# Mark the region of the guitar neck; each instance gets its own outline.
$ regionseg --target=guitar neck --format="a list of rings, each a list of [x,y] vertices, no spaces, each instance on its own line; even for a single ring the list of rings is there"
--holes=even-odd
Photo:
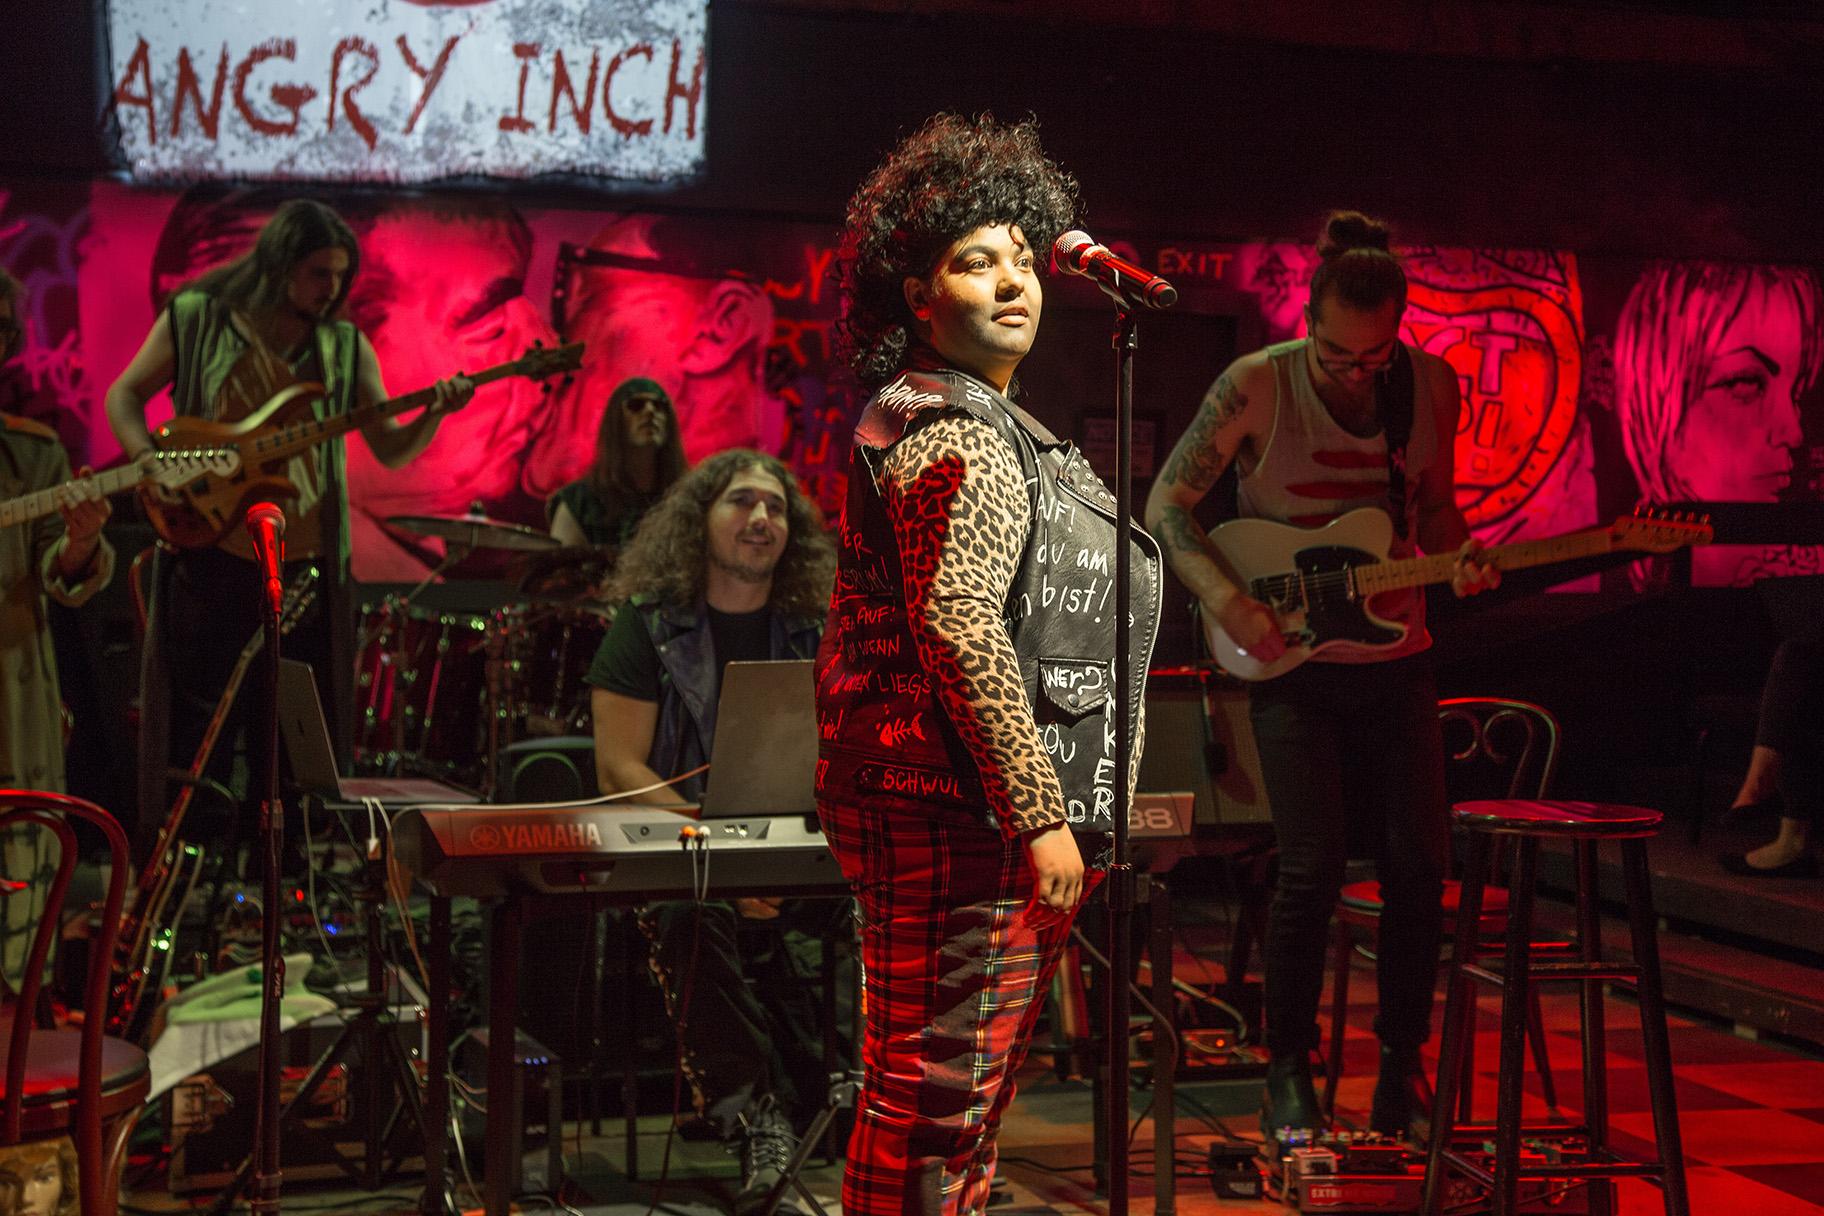
[[[58,510],[57,491],[67,485],[85,482],[94,484],[104,496],[133,487],[141,479],[142,473],[139,464],[131,463],[117,468],[23,495],[0,503],[0,527],[7,527],[31,521],[54,513]]]
[[[1510,571],[1608,553],[1615,547],[1606,527],[1543,539],[1510,543],[1484,550],[1479,559],[1503,571]],[[1454,553],[1435,555],[1386,561],[1354,567],[1351,572],[1357,594],[1365,596],[1390,591],[1451,581],[1457,559]]]
[[[326,418],[311,418],[254,434],[253,455],[259,463],[269,463],[290,458],[310,448],[378,421],[431,404],[435,398],[435,386],[430,386],[417,391]],[[473,374],[469,377],[477,388],[518,373],[519,363],[515,361],[501,364]]]

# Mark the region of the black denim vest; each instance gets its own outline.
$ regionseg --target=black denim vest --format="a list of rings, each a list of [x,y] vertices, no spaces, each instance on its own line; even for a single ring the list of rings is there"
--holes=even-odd
[[[965,414],[994,426],[1017,457],[1027,485],[1029,506],[1024,550],[1001,614],[1018,659],[1025,696],[1063,789],[1068,820],[1077,831],[1112,831],[1115,751],[1114,638],[1115,501],[1076,447],[1034,430],[1005,398],[972,377],[954,371],[906,372],[878,392],[856,426],[842,530],[836,587],[817,668],[823,797],[841,799],[886,793],[985,813],[999,827],[985,801],[976,763],[956,733],[919,660],[907,619],[900,552],[877,479],[887,455],[906,436],[944,415]],[[1131,533],[1130,661],[1119,674],[1127,689],[1128,718],[1137,769],[1145,680],[1157,631],[1160,591],[1159,546],[1137,526]]]
[[[678,609],[636,597],[628,607],[641,613],[662,666],[658,716],[647,762],[656,774],[667,777],[707,764],[716,726],[718,670],[707,608],[701,601],[692,609]],[[770,615],[769,659],[802,659],[814,657],[822,629],[821,623],[801,618],[787,618],[776,612]],[[679,796],[689,801],[700,801],[706,783],[701,775],[675,784]]]

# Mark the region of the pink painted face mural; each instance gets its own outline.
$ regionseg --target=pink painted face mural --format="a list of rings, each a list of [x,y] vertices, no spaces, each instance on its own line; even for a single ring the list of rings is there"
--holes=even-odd
[[[1632,289],[1615,332],[1615,406],[1629,463],[1644,501],[1772,502],[1781,498],[1793,480],[1796,452],[1803,440],[1799,403],[1818,375],[1820,286],[1810,269],[1711,263],[1666,263],[1648,267]],[[1693,580],[1701,585],[1728,584],[1816,565],[1799,550],[1751,555],[1733,547],[1699,551],[1694,557]]]
[[[1816,376],[1818,359],[1819,285],[1810,270],[1711,264],[1669,264],[1649,268],[1634,287],[1616,329],[1616,396],[1624,443],[1644,497],[1651,500],[1773,501],[1791,481],[1794,451],[1803,439],[1797,402]]]
[[[722,264],[721,241],[654,215],[629,215],[604,224],[584,249],[568,249],[556,273],[567,286],[565,338],[587,342],[587,363],[561,405],[567,416],[561,428],[580,434],[592,434],[597,413],[615,386],[632,376],[650,376],[672,395],[687,460],[694,463],[717,451],[739,446],[779,453],[784,442],[785,406],[767,387],[767,352],[774,335],[774,304],[761,283]],[[581,474],[589,454],[583,450],[563,481]]]
[[[741,444],[781,455],[828,514],[841,506],[857,391],[837,366],[828,225],[683,215],[518,208],[502,194],[331,197],[361,238],[348,314],[374,341],[390,392],[403,394],[457,370],[476,371],[557,334],[589,343],[582,370],[550,390],[511,381],[484,387],[423,456],[397,472],[380,469],[358,440],[348,445],[355,569],[363,580],[414,580],[442,555],[442,545],[388,532],[381,523],[388,514],[457,513],[479,499],[489,513],[538,527],[545,496],[587,472],[609,394],[629,376],[652,376],[674,397],[673,427],[693,460]],[[1490,542],[1558,534],[1607,520],[1639,500],[1816,501],[1820,462],[1794,453],[1824,440],[1824,418],[1803,417],[1819,380],[1820,285],[1815,267],[1711,263],[1647,264],[1557,251],[1428,246],[1404,250],[1410,295],[1401,335],[1455,368],[1464,400],[1455,447],[1458,500],[1477,535]],[[24,198],[0,184],[0,261],[24,281],[22,350],[0,372],[0,407],[57,424],[76,459],[105,463],[116,454],[100,413],[100,390],[131,357],[170,290],[246,249],[286,191],[199,187],[179,197],[100,182]],[[1122,243],[1134,260],[1171,278],[1184,294],[1176,315],[1204,314],[1239,349],[1296,335],[1308,287],[1310,248],[1289,242],[1148,242]],[[1824,551],[1711,547],[1695,555],[1695,577],[1713,583],[1824,569]],[[1102,381],[1078,378],[1037,399],[1045,408],[1094,415]],[[1070,283],[1057,281],[1048,324],[1064,328],[1074,307],[1102,307],[1099,297],[1073,304]],[[1195,398],[1154,398],[1165,431]],[[1205,340],[1176,357],[1215,360],[1222,346]],[[121,276],[149,268],[144,291],[120,291]],[[1022,366],[1038,384],[1045,343]]]
[[[532,247],[531,233],[516,212],[496,202],[417,204],[407,202],[366,220],[353,217],[362,244],[363,266],[350,297],[349,316],[372,342],[391,395],[408,393],[458,371],[472,373],[519,356],[536,341],[553,345],[554,331],[524,293]],[[438,546],[385,525],[386,517],[399,514],[461,514],[477,501],[489,515],[531,523],[542,522],[542,492],[521,485],[541,445],[568,442],[555,429],[544,386],[516,376],[481,387],[468,407],[444,419],[433,442],[419,457],[398,470],[385,468],[362,442],[348,444],[347,459],[355,575],[368,582],[418,579],[441,554]]]

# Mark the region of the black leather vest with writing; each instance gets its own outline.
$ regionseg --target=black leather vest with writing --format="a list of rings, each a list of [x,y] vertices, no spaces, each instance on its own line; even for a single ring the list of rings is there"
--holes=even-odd
[[[976,763],[956,733],[920,661],[907,620],[900,553],[878,480],[887,455],[905,436],[947,414],[963,413],[990,424],[1014,450],[1026,481],[1029,505],[1024,550],[1001,615],[1019,661],[1024,694],[1063,789],[1068,820],[1077,831],[1112,830],[1115,743],[1114,646],[1115,501],[1074,445],[1057,441],[986,385],[960,372],[906,372],[876,393],[856,426],[835,589],[817,668],[825,798],[842,799],[886,793],[987,813]],[[1152,538],[1136,526],[1131,533],[1131,660],[1123,669],[1133,750],[1138,755],[1145,680],[1157,629],[1160,589],[1159,550]]]

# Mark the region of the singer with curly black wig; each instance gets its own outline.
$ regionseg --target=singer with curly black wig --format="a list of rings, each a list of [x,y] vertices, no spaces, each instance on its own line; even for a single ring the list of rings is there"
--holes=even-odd
[[[1126,684],[1130,731],[1137,741],[1147,653],[1116,663],[1109,590],[1118,540],[1111,497],[1078,453],[1009,399],[1016,369],[1031,348],[1042,316],[1040,265],[1075,213],[1076,185],[1041,152],[1035,126],[939,114],[895,149],[854,194],[840,248],[844,342],[853,370],[875,394],[856,424],[835,587],[817,669],[822,742],[817,799],[827,838],[859,898],[867,989],[863,1086],[841,1203],[850,1216],[946,1216],[983,1211],[995,1166],[995,1136],[1075,913],[1096,879],[1115,800],[1115,680]],[[1133,637],[1151,643],[1158,611],[1158,552],[1148,536],[1131,541]]]

